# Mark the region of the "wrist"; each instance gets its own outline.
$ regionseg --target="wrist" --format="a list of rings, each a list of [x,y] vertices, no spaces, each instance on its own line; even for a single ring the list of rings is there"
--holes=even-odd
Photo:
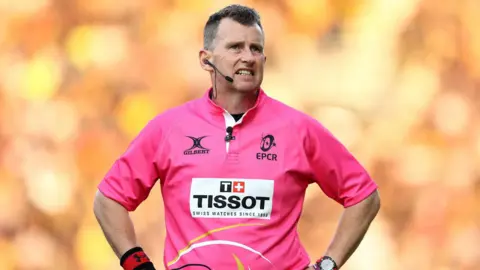
[[[123,268],[125,270],[155,270],[153,264],[145,253],[141,247],[135,247],[131,249],[124,253],[120,259],[120,264]]]
[[[339,268],[337,264],[334,259],[328,256],[323,256],[323,257],[316,261],[316,262],[314,265],[314,269],[323,270],[338,270]]]

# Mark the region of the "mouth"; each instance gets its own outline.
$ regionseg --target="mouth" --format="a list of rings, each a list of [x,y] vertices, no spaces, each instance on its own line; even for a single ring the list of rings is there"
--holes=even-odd
[[[247,76],[254,76],[254,72],[252,70],[246,69],[240,69],[235,72],[236,75]]]

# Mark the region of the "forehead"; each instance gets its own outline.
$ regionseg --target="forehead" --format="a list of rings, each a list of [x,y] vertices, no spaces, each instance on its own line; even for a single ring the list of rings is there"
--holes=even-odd
[[[239,23],[229,18],[225,18],[220,22],[215,40],[216,43],[238,42],[242,42],[263,44],[264,40],[263,32],[259,26],[260,25],[255,24],[251,26],[246,26]]]

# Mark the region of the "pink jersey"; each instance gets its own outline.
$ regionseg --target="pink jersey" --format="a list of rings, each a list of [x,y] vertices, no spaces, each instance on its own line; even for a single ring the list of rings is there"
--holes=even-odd
[[[165,223],[167,235],[165,240],[164,263],[166,269],[175,269],[190,264],[200,264],[182,269],[202,269],[301,270],[309,265],[310,259],[300,241],[297,231],[297,223],[300,217],[307,185],[317,183],[326,195],[346,207],[357,204],[378,188],[365,170],[341,143],[316,120],[269,97],[261,89],[255,106],[236,122],[233,117],[211,101],[208,91],[203,97],[162,113],[148,123],[120,158],[116,161],[99,186],[99,190],[106,196],[118,202],[130,211],[135,210],[142,201],[146,199],[152,187],[160,179],[165,209]],[[226,142],[227,127],[233,127],[232,138]]]

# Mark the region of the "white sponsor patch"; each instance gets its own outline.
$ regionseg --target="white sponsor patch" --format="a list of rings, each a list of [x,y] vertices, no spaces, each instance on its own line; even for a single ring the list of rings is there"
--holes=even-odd
[[[274,188],[274,180],[255,179],[205,178],[193,178],[190,193],[190,209],[192,217],[213,218],[247,218],[270,219],[273,204],[272,204]]]

